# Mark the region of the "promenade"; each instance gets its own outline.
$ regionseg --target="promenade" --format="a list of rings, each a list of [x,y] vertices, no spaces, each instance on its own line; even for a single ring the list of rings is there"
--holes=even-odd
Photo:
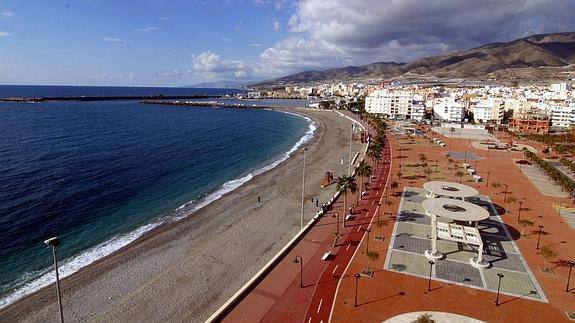
[[[394,196],[389,197],[390,204],[383,204],[383,211],[395,224],[383,227],[384,243],[370,242],[370,248],[375,248],[381,256],[375,262],[375,275],[371,278],[360,277],[357,296],[359,306],[353,306],[356,287],[352,274],[361,272],[369,260],[361,253],[356,254],[339,285],[330,322],[380,322],[404,313],[432,311],[454,313],[489,322],[527,322],[568,321],[567,313],[575,311],[575,284],[572,276],[571,287],[567,289],[569,266],[567,262],[575,258],[572,245],[575,241],[575,232],[557,211],[556,203],[571,204],[568,199],[543,195],[514,161],[523,158],[523,153],[504,151],[491,152],[473,148],[466,139],[451,139],[431,134],[451,143],[444,147],[428,143],[424,137],[396,136],[392,141],[394,153],[390,183],[397,183]],[[462,176],[462,183],[476,188],[481,196],[488,197],[497,212],[490,220],[500,219],[511,237],[486,246],[486,253],[496,254],[498,258],[489,258],[493,266],[489,269],[478,271],[479,277],[463,268],[465,262],[454,258],[466,250],[447,253],[447,258],[432,268],[430,282],[428,278],[430,267],[425,258],[419,263],[417,249],[410,241],[419,238],[422,243],[427,242],[419,219],[405,222],[402,214],[421,212],[416,201],[423,183],[430,180],[458,181],[457,171],[466,159],[454,157],[450,159],[448,153],[453,156],[465,156],[484,181],[476,183],[468,173]],[[546,263],[549,270],[545,271],[545,259],[538,253],[537,244],[541,249],[547,247],[558,253]],[[419,165],[421,152],[425,155],[433,172],[426,176]],[[503,273],[499,305],[495,304],[497,293],[497,273]],[[482,230],[483,238],[499,238]],[[367,242],[363,240],[359,248],[364,248]],[[452,265],[461,267],[448,269]],[[528,220],[531,224],[519,221]]]
[[[373,219],[378,216],[380,201],[389,175],[391,151],[388,142],[383,150],[382,157],[376,168],[366,194],[361,198],[355,194],[348,194],[348,201],[352,203],[359,202],[354,209],[352,217],[343,225],[343,195],[340,196],[334,204],[290,251],[224,318],[222,322],[271,322],[275,321],[286,322],[328,322],[337,287],[350,261],[356,253],[366,253],[365,249],[359,250],[360,242],[370,235],[367,232]],[[328,250],[332,254],[327,260],[321,259]],[[338,224],[341,237],[336,235]]]

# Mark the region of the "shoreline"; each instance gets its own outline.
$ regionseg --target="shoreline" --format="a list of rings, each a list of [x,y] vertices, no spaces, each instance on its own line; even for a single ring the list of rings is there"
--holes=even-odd
[[[147,234],[151,234],[165,224],[179,222],[226,195],[231,193],[257,176],[265,173],[275,168],[288,159],[301,146],[313,139],[317,126],[315,121],[304,115],[281,110],[281,109],[268,109],[281,113],[285,113],[308,120],[307,130],[289,150],[282,152],[270,159],[261,167],[250,171],[245,175],[228,180],[218,187],[194,200],[187,202],[153,221],[122,234],[114,236],[71,257],[59,260],[59,268],[60,280],[72,275],[95,262],[110,256],[123,248],[128,246]],[[42,274],[0,298],[0,310],[54,283],[56,274],[52,268],[41,270]]]
[[[135,298],[143,297],[139,291],[139,286],[153,284],[154,279],[149,278],[172,269],[172,263],[177,263],[183,257],[178,253],[185,252],[184,246],[178,245],[174,248],[173,241],[185,240],[186,247],[209,241],[211,236],[226,234],[228,228],[232,228],[243,220],[240,216],[230,223],[226,223],[226,215],[220,215],[218,211],[226,208],[230,201],[234,204],[237,196],[244,197],[250,193],[248,186],[271,186],[266,182],[271,177],[280,176],[298,164],[296,146],[293,147],[289,157],[278,163],[272,168],[257,174],[237,188],[224,194],[219,198],[197,210],[178,221],[167,221],[111,254],[92,263],[62,280],[65,313],[67,309],[66,303],[70,303],[72,295],[92,290],[89,285],[94,283],[100,287],[97,304],[84,304],[78,301],[75,309],[69,309],[66,316],[73,315],[74,320],[92,319],[92,315],[105,318],[108,313],[123,313],[110,309],[127,306],[126,302],[134,306],[134,298],[128,302],[122,292],[116,294],[107,287],[102,287],[99,282],[114,282],[125,285],[123,291],[136,296]],[[50,285],[24,297],[0,310],[0,317],[11,319],[19,319],[44,320],[53,316],[55,305]],[[319,150],[318,144],[324,137],[325,125],[314,118],[312,114],[336,114],[330,111],[310,111],[298,109],[289,109],[288,113],[294,113],[314,120],[317,125],[316,134],[308,142],[311,150]],[[141,278],[125,282],[123,278],[109,278],[110,273],[121,267],[134,272],[130,273]],[[188,317],[208,317],[211,311],[206,311],[187,309],[187,313],[196,313]],[[284,244],[272,240],[271,246],[266,248],[269,252]],[[212,295],[223,300],[227,300],[226,295]],[[235,291],[231,286],[217,286],[225,289]],[[194,232],[191,237],[187,237],[189,229]],[[206,275],[206,281],[217,276]],[[30,308],[36,308],[35,313],[29,313]],[[280,232],[285,236],[292,236],[285,232]],[[234,274],[222,273],[236,278]],[[262,254],[257,260],[266,256]],[[242,251],[250,253],[250,249]],[[143,254],[150,254],[151,258]],[[285,109],[276,109],[280,112]],[[149,267],[161,267],[160,269]]]

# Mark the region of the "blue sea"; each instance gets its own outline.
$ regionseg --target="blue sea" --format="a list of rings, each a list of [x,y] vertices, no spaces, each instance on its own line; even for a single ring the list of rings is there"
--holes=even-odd
[[[103,101],[95,102],[0,103],[0,308],[54,281],[51,252],[42,242],[49,237],[60,236],[62,243],[59,252],[62,274],[68,275],[96,260],[108,255],[164,222],[181,219],[239,186],[258,174],[276,166],[300,145],[311,138],[315,127],[310,120],[296,115],[274,111],[151,105],[140,104],[136,101]],[[113,95],[140,95],[144,89],[153,94],[173,94],[163,89],[86,88],[73,87],[74,94],[69,94],[72,87],[52,87],[51,93],[44,87],[20,87],[17,92],[0,85],[0,96],[37,96],[76,95]],[[184,94],[229,94],[228,90],[187,89]]]

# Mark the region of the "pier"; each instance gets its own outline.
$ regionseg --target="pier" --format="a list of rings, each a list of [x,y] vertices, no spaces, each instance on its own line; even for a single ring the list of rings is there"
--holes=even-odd
[[[18,97],[0,98],[0,101],[7,102],[41,102],[64,101],[99,101],[122,100],[157,100],[170,99],[177,100],[200,99],[208,99],[221,98],[221,96],[207,95],[191,95],[177,96],[157,94],[159,95],[145,96],[72,96],[50,97],[34,97],[30,98],[26,97]]]

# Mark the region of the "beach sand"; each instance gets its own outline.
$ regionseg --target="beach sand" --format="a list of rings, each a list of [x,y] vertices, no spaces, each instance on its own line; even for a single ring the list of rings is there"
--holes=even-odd
[[[244,185],[179,222],[163,225],[124,248],[64,279],[62,283],[64,316],[66,321],[108,321],[125,322],[158,321],[203,321],[241,287],[299,231],[301,205],[302,149],[299,149],[293,156],[275,168],[254,178]],[[307,144],[306,173],[305,222],[309,221],[318,209],[310,200],[319,197],[322,204],[335,193],[335,184],[321,190],[320,183],[325,171],[333,171],[335,178],[348,172],[347,164],[342,165],[339,159],[348,157],[351,121],[332,111],[304,110],[291,109],[315,119],[317,128],[314,138]],[[0,322],[29,321],[37,322],[58,321],[58,312],[55,288],[51,285],[0,310]],[[364,147],[358,141],[354,144],[353,153],[362,151]],[[259,195],[262,203],[256,202]]]

